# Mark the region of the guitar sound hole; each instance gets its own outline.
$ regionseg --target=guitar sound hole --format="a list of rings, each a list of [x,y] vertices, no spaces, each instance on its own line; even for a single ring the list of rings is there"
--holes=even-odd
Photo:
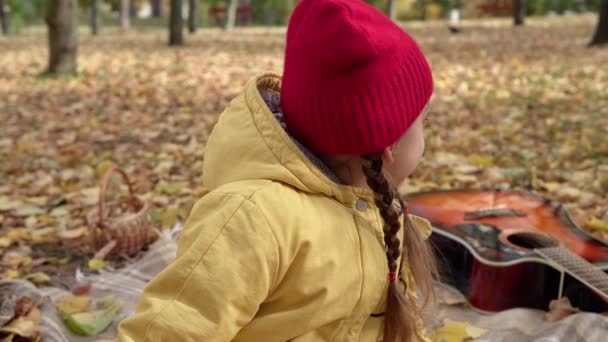
[[[514,233],[509,235],[507,239],[510,243],[517,247],[525,249],[530,250],[537,248],[549,247],[558,246],[557,242],[547,236],[530,232],[522,232],[518,233]]]

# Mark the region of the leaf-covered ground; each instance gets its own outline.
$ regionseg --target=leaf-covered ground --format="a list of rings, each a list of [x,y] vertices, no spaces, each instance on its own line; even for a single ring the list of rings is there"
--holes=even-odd
[[[255,72],[268,70],[281,72],[285,29],[250,28],[227,33],[217,30],[200,30],[195,36],[186,36],[187,45],[178,49],[166,47],[166,30],[149,30],[125,33],[110,29],[94,39],[84,29],[81,35],[79,74],[76,78],[39,78],[46,64],[46,37],[42,27],[17,36],[0,40],[0,278],[30,277],[33,281],[46,282],[43,274],[33,272],[46,264],[46,272],[68,261],[66,253],[82,245],[87,233],[85,215],[97,201],[99,178],[114,163],[124,168],[136,183],[136,191],[153,206],[150,218],[161,228],[184,219],[201,192],[201,174],[206,139],[221,110]],[[595,16],[530,19],[525,28],[513,28],[508,20],[464,22],[462,34],[450,35],[444,23],[411,23],[404,26],[420,42],[434,69],[436,88],[430,113],[425,160],[403,190],[407,191],[461,187],[503,187],[533,190],[565,202],[582,225],[599,238],[608,238],[608,49],[587,49],[595,22]]]

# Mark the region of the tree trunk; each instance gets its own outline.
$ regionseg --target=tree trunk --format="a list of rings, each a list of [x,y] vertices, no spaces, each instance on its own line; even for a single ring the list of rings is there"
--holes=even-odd
[[[237,10],[238,0],[226,0],[226,15],[225,30],[231,30],[235,27],[236,15]]]
[[[9,13],[5,10],[8,8],[4,7],[9,5],[3,0],[0,0],[0,19],[2,32],[5,36],[10,34],[10,18]]]
[[[513,13],[514,25],[517,26],[524,25],[525,11],[526,3],[525,5],[526,0],[513,0]]]
[[[120,18],[120,27],[123,29],[128,29],[130,25],[130,18],[129,14],[130,0],[120,0],[120,6],[119,10]]]
[[[197,27],[198,23],[198,10],[199,0],[189,0],[189,9],[188,22],[189,32],[192,33],[196,32]]]
[[[182,34],[183,28],[182,5],[182,0],[171,0],[170,12],[169,33],[169,46],[177,46],[182,45],[183,41]]]
[[[77,69],[78,29],[77,13],[78,9],[76,0],[48,0],[47,5],[46,21],[48,28],[49,54],[49,60],[48,73],[75,73]]]
[[[133,18],[137,16],[138,6],[138,1],[136,0],[129,0],[129,15],[132,19]]]
[[[608,43],[608,0],[601,0],[599,11],[599,15],[597,27],[593,38],[590,44],[591,46],[604,44]]]
[[[396,21],[396,13],[397,15],[396,8],[396,4],[395,0],[388,0],[387,3],[387,15],[392,21]]]
[[[155,17],[161,17],[163,14],[163,4],[162,0],[150,0],[150,4],[152,12],[152,16]]]
[[[425,21],[426,19],[426,0],[418,0],[419,6],[420,6],[421,14],[421,20]]]
[[[100,19],[99,6],[100,0],[91,0],[91,29],[92,35],[97,35],[99,32],[101,20]]]
[[[287,0],[286,3],[286,9],[285,24],[287,25],[289,22],[290,17],[292,12],[293,12],[295,6],[294,1],[295,0]]]

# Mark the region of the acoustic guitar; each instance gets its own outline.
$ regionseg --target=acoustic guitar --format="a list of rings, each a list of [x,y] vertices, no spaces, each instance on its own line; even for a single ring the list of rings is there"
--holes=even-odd
[[[608,244],[596,239],[577,225],[565,208],[556,201],[526,192],[493,190],[451,190],[447,191],[416,193],[406,196],[410,213],[426,218],[433,224],[432,242],[435,247],[443,280],[460,290],[472,305],[479,310],[492,312],[517,307],[526,307],[547,310],[550,301],[564,296],[568,297],[574,306],[586,311],[608,312]]]

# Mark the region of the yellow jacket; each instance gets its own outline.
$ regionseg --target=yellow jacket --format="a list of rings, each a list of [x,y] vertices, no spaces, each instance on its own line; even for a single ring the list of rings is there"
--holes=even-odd
[[[383,313],[388,283],[388,270],[384,247],[381,218],[373,202],[373,193],[369,190],[336,184],[308,159],[282,128],[262,99],[258,89],[278,90],[281,84],[278,75],[259,75],[248,82],[242,94],[232,101],[221,116],[208,141],[204,164],[203,184],[210,190],[195,205],[181,235],[176,260],[146,286],[135,315],[120,323],[118,341],[304,341],[382,341],[382,317],[372,317],[372,313]],[[430,235],[429,221],[413,216],[417,227]],[[413,287],[411,274],[405,268],[400,275]]]

